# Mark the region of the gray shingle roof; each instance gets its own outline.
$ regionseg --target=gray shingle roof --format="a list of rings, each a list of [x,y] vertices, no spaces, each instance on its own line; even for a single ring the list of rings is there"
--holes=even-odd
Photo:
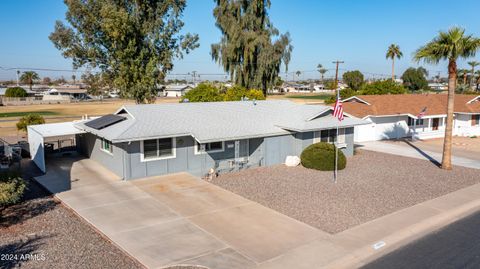
[[[347,127],[367,123],[357,118],[346,118],[341,123],[329,113],[330,107],[319,105],[302,105],[287,101],[279,100],[275,101],[251,101],[226,102],[158,104],[148,105],[130,105],[124,106],[120,113],[128,112],[127,119],[101,130],[95,130],[82,123],[77,124],[77,127],[114,142],[119,142],[141,140],[152,138],[171,137],[190,135],[202,143],[240,139],[245,138],[262,137],[287,134],[294,132],[308,131],[335,128],[338,123],[340,127]]]

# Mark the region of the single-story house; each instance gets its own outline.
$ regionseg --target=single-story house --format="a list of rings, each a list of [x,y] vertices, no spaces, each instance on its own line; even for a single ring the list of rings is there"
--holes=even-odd
[[[194,87],[190,86],[192,85],[188,85],[184,84],[185,85],[168,85],[164,88],[162,96],[167,97],[181,97],[183,96]]]
[[[349,115],[341,122],[332,116],[331,108],[327,106],[298,104],[288,101],[250,101],[137,105],[125,105],[115,113],[91,120],[78,122],[73,125],[81,132],[74,135],[77,149],[86,156],[97,161],[124,179],[133,179],[179,172],[188,172],[197,176],[202,176],[208,173],[212,168],[219,173],[251,167],[272,165],[284,163],[287,156],[299,156],[304,148],[315,142],[321,141],[335,143],[348,156],[353,154],[354,127],[365,122]],[[338,141],[335,141],[337,125],[339,129]],[[41,145],[32,141],[29,144]]]
[[[381,140],[388,139],[397,139],[407,137],[414,137],[418,139],[438,138],[444,136],[447,110],[447,94],[405,94],[401,95],[371,95],[355,96],[342,100],[345,112],[369,122],[369,124],[355,127],[355,142],[360,142]],[[453,135],[468,136],[480,135],[480,96],[455,94],[454,121]],[[425,109],[423,118],[417,116]]]

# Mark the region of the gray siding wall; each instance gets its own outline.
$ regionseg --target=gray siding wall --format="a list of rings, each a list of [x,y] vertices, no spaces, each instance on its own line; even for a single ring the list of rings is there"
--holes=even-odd
[[[127,179],[133,179],[182,172],[188,172],[196,176],[201,176],[207,173],[209,169],[215,167],[222,171],[227,171],[232,170],[229,161],[235,159],[235,141],[224,141],[224,152],[195,154],[195,140],[189,136],[180,137],[176,138],[176,157],[168,159],[147,161],[141,161],[141,142],[135,141],[128,143],[119,143],[113,145],[113,155],[107,153],[101,150],[101,139],[92,134],[86,134],[79,137],[78,143],[80,150],[88,157],[97,161],[121,177]],[[269,166],[284,163],[287,156],[292,155],[300,156],[301,152],[307,147],[313,143],[314,132],[305,132],[288,135],[240,140],[241,148],[248,142],[249,166]],[[348,156],[353,155],[353,141],[354,139],[353,128],[347,128],[345,132],[346,138],[347,148],[341,150]]]
[[[124,143],[116,144],[113,145],[113,154],[110,154],[102,150],[101,149],[101,139],[91,133],[87,133],[79,137],[77,143],[79,143],[81,148],[80,152],[86,156],[100,163],[107,168],[119,176],[124,178],[124,171],[126,167],[124,165]]]

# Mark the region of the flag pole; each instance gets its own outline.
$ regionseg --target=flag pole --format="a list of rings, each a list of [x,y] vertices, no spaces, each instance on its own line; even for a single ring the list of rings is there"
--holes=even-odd
[[[336,137],[334,145],[335,147],[335,162],[334,179],[334,183],[337,183],[337,178],[338,160],[338,141],[339,125],[337,121],[336,133]],[[337,102],[338,102],[340,97],[338,85],[337,87]]]

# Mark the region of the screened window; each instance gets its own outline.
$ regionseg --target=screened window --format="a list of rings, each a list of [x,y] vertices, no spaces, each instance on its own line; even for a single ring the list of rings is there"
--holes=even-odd
[[[472,115],[472,120],[471,125],[474,126],[479,126],[480,124],[480,115]]]
[[[224,151],[224,142],[212,142],[210,143],[201,144],[197,143],[196,146],[196,153],[213,152],[219,152]]]
[[[160,139],[144,140],[142,149],[143,153],[143,159],[146,160],[158,159],[171,158],[175,158],[175,142],[174,138],[163,138],[165,139]]]
[[[107,140],[102,138],[101,141],[101,148],[102,150],[111,154],[113,154],[113,147],[111,142]]]

